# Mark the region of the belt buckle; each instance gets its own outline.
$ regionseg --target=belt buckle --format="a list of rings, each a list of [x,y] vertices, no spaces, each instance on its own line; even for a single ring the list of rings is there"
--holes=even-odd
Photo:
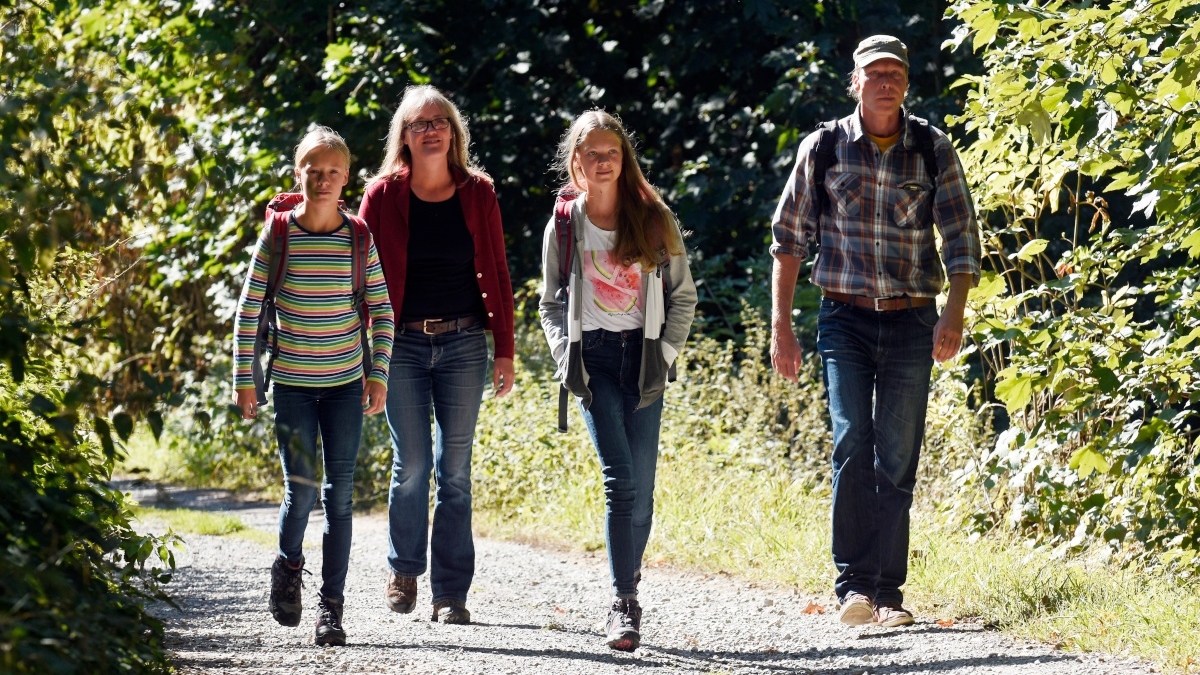
[[[434,335],[438,334],[430,331],[429,326],[430,322],[435,323],[441,322],[444,320],[439,318],[440,319],[427,319],[423,320],[422,325],[422,332],[427,335]]]
[[[874,311],[879,312],[887,311],[880,307],[880,302],[882,301],[886,302],[889,298],[881,298],[877,297],[872,299],[873,301]]]

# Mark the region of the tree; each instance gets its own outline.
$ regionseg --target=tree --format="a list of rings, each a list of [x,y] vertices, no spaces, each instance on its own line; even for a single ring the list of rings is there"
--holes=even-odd
[[[980,477],[993,503],[980,517],[986,525],[1004,519],[1048,541],[1081,544],[1102,541],[1129,552],[1152,550],[1193,570],[1200,541],[1200,501],[1196,499],[1197,363],[1193,354],[1200,324],[1194,288],[1200,268],[1200,202],[1193,191],[1200,165],[1197,76],[1200,1],[1180,0],[1085,3],[1017,4],[987,1],[957,3],[950,11],[964,22],[950,44],[972,43],[984,60],[983,75],[963,78],[969,100],[959,121],[977,138],[962,154],[986,223],[992,269],[973,297],[977,311],[973,333],[1014,425],[980,461]],[[1129,215],[1109,209],[1127,196],[1133,204]],[[1054,233],[1052,221],[1066,214],[1066,227]]]

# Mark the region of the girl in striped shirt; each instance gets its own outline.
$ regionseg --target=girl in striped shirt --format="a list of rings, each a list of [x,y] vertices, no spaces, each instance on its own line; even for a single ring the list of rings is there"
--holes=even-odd
[[[364,415],[382,412],[387,396],[387,379],[394,332],[394,317],[377,252],[369,237],[366,271],[366,302],[370,318],[370,354],[364,354],[360,333],[361,319],[353,304],[352,262],[354,253],[352,216],[339,210],[341,190],[349,181],[350,153],[343,139],[331,129],[317,126],[302,139],[295,152],[295,176],[304,200],[287,215],[287,264],[276,294],[278,349],[272,372],[276,431],[284,478],[284,493],[279,522],[279,551],[271,570],[270,611],[281,625],[298,626],[302,607],[303,536],[319,487],[325,515],[321,576],[315,636],[316,644],[345,645],[341,618],[351,539],[353,475]],[[257,417],[256,394],[252,376],[255,334],[265,297],[270,266],[272,226],[268,223],[257,243],[250,272],[241,293],[235,324],[236,357],[235,386],[237,403],[245,420]],[[370,376],[364,374],[363,358],[371,359]],[[324,481],[316,483],[318,463],[323,467]]]

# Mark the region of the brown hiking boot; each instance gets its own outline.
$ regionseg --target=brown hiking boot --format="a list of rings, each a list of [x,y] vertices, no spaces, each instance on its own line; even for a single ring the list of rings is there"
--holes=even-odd
[[[873,616],[873,620],[876,625],[884,627],[896,627],[912,625],[915,621],[913,615],[907,610],[902,607],[900,603],[881,603],[875,606]]]
[[[870,623],[874,620],[873,605],[872,599],[862,593],[850,592],[841,601],[841,608],[838,618],[844,625],[857,626]]]
[[[415,606],[417,595],[417,582],[415,577],[400,576],[393,571],[389,570],[385,591],[385,595],[388,606],[392,611],[400,613],[410,613]]]

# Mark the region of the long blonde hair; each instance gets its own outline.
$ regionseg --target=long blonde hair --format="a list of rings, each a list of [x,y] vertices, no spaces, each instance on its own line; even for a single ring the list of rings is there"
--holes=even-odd
[[[465,121],[457,108],[442,92],[430,85],[411,85],[406,88],[390,124],[384,159],[378,171],[370,180],[370,184],[392,178],[403,172],[412,168],[412,154],[401,138],[406,126],[428,104],[433,103],[438,105],[450,122],[452,134],[447,159],[452,170],[457,169],[464,177],[474,176],[490,183],[491,179],[483,169],[474,164],[469,156],[470,134]]]
[[[576,168],[574,160],[579,147],[590,132],[598,129],[610,132],[617,138],[621,148],[622,166],[617,185],[616,239],[613,254],[624,264],[638,263],[645,269],[654,269],[659,263],[663,251],[670,255],[682,255],[684,249],[674,217],[656,188],[648,182],[641,169],[629,135],[617,117],[598,109],[585,112],[576,118],[560,142],[554,166],[563,174],[564,182],[559,193],[586,192],[586,181]]]

